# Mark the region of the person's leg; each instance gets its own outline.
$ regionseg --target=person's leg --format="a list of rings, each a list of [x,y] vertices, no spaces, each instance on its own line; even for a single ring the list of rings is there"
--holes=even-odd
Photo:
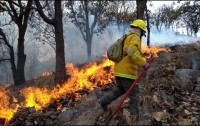
[[[131,114],[134,122],[140,121],[139,120],[139,108],[140,100],[139,96],[140,94],[140,90],[138,84],[136,84],[134,88],[132,90],[129,95],[130,101],[129,103],[130,111]],[[133,83],[135,81],[131,79],[122,78],[121,80],[126,91],[127,92]]]
[[[140,92],[139,85],[137,84],[130,94],[129,96],[130,100],[129,104],[130,108],[131,115],[134,115],[134,117],[133,117],[135,122],[139,121],[139,114],[140,100],[140,96],[139,98]]]
[[[101,106],[104,111],[107,109],[107,105],[109,104],[120,96],[124,94],[125,92],[125,90],[122,84],[120,77],[115,77],[117,85],[117,87],[112,90],[110,91],[112,92],[110,92],[102,98],[99,102]]]

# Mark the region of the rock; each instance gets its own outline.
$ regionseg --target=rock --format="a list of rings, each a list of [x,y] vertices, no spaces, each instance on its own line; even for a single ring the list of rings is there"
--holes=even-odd
[[[147,71],[146,75],[150,77],[154,77],[152,78],[157,77],[160,75],[160,71],[162,71],[157,67],[150,67]]]
[[[191,69],[192,67],[192,63],[190,54],[185,54],[181,61],[181,67],[187,69]]]
[[[186,47],[186,53],[194,52],[194,51],[198,50],[198,48],[197,44],[187,44]]]
[[[63,112],[58,115],[58,118],[60,122],[67,122],[71,120],[74,116],[75,114],[73,109],[68,109],[70,110],[67,110]]]
[[[143,114],[140,116],[144,119],[148,119],[152,116],[150,114],[146,113],[144,114]]]
[[[192,52],[191,54],[192,68],[192,69],[196,70],[200,70],[200,51],[196,51],[198,52]]]
[[[158,57],[161,57],[157,59],[157,62],[161,64],[163,64],[163,63],[169,63],[171,61],[171,53],[168,52],[165,52],[165,51],[160,51],[160,52],[158,52]],[[162,57],[162,58],[161,58]]]
[[[193,86],[194,86],[191,80],[192,77],[198,76],[200,75],[200,71],[196,70],[186,69],[178,69],[173,76],[171,81],[172,83],[173,84],[181,88],[189,91],[189,92],[193,91]]]
[[[183,68],[187,68],[195,70],[200,70],[200,51],[195,51],[197,52],[193,52],[185,54],[185,55],[181,61],[181,64]]]
[[[46,126],[51,125],[55,125],[54,121],[53,120],[48,118],[49,119],[44,119],[45,123],[45,125],[48,125]]]
[[[25,120],[25,125],[33,126],[32,125],[34,124],[30,122],[31,121]]]
[[[173,95],[169,95],[162,91],[160,93],[159,91],[160,97],[161,97],[163,101],[167,101],[170,105],[174,106],[175,105],[174,100],[174,96]]]
[[[198,92],[200,92],[200,87],[195,87],[195,91]]]
[[[95,89],[88,94],[89,98],[91,96],[101,97],[103,94],[104,93],[100,90]]]

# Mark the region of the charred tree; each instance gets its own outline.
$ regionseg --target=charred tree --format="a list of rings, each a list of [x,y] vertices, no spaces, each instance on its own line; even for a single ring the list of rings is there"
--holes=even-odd
[[[147,27],[147,46],[150,47],[150,29],[149,16],[149,12],[150,14],[149,9],[148,11],[146,6],[146,13]]]
[[[55,31],[56,50],[56,63],[55,74],[54,83],[57,84],[61,84],[67,81],[67,77],[65,65],[65,61],[64,42],[63,29],[63,25],[62,18],[63,18],[61,6],[61,0],[57,0],[54,2],[55,14],[54,18],[50,18],[46,16],[40,3],[38,0],[35,0],[36,7],[38,8],[37,10],[42,18],[46,23],[50,24],[54,27]]]
[[[26,7],[22,8],[21,9],[20,7],[18,12],[15,7],[16,4],[15,1],[11,0],[6,1],[8,2],[9,6],[5,5],[6,9],[6,10],[11,18],[11,21],[14,21],[18,28],[18,38],[17,51],[18,49],[17,58],[17,65],[15,65],[15,59],[13,46],[10,45],[2,29],[0,29],[0,34],[2,37],[3,41],[4,41],[6,46],[9,48],[10,53],[10,61],[13,77],[15,87],[16,86],[23,84],[25,81],[24,68],[25,66],[26,56],[24,52],[24,39],[27,27],[29,16],[29,14],[31,10],[30,8],[32,5],[33,0],[31,0],[27,1],[27,3]],[[21,0],[19,0],[17,4],[22,5]]]
[[[137,10],[137,19],[144,19],[144,14],[146,7],[147,0],[136,0]]]

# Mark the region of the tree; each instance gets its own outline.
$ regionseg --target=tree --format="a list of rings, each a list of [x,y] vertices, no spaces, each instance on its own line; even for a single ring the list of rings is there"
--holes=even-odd
[[[55,31],[56,50],[56,61],[55,76],[54,80],[55,84],[60,84],[64,83],[67,79],[67,77],[65,65],[65,59],[64,44],[63,27],[62,17],[63,17],[61,2],[62,4],[61,0],[55,0],[54,5],[55,13],[54,17],[51,18],[45,15],[43,8],[41,4],[38,0],[35,0],[35,5],[36,3],[37,10],[42,18],[46,23],[50,24],[54,27]]]
[[[137,0],[136,0],[137,10],[137,19],[143,19],[144,21],[145,18],[144,15],[146,11],[146,15],[145,16],[146,16],[147,24],[147,33],[148,31],[147,38],[147,46],[150,46],[150,27],[149,23],[150,25],[149,20],[149,15],[147,7],[146,3],[147,5],[147,0],[141,0],[143,1]]]
[[[12,78],[12,74],[11,74],[12,72],[10,68],[9,58],[9,54],[7,50],[7,47],[6,46],[2,40],[0,40],[0,72],[1,70],[0,75],[0,79],[3,85],[3,83],[9,83],[13,80]],[[6,30],[8,30],[7,28]]]
[[[163,13],[160,8],[159,7],[156,11],[156,13],[153,13],[152,16],[152,20],[149,22],[156,27],[159,32],[161,32],[161,28],[163,24],[162,20],[161,22],[162,14]]]
[[[186,23],[186,27],[190,29],[192,35],[193,32],[194,34],[194,36],[197,37],[197,34],[200,28],[200,6],[198,1],[194,1],[192,5],[191,6],[191,2],[185,2],[177,11],[178,14],[180,15],[179,18],[185,25]]]
[[[26,62],[28,69],[27,74],[31,80],[31,78],[33,78],[36,72],[36,70],[35,70],[37,66],[38,66],[40,62],[39,62],[38,58],[40,54],[39,45],[36,44],[36,38],[33,42],[32,40],[30,44],[31,47],[27,48],[25,48],[29,50],[27,54],[27,56],[29,52],[29,56],[27,58],[27,64]]]
[[[109,10],[109,2],[107,1],[93,1],[85,0],[83,1],[67,1],[66,4],[70,12],[68,12],[67,16],[72,19],[72,23],[74,23],[76,27],[78,27],[87,46],[88,61],[92,60],[92,54],[91,56],[92,46],[92,39],[94,34],[98,34],[97,35],[103,31],[109,23],[109,18],[106,12]]]
[[[136,0],[137,10],[137,19],[144,19],[144,15],[146,7],[147,0]]]
[[[31,18],[30,25],[31,29],[30,32],[34,32],[34,35],[38,36],[36,38],[37,42],[41,42],[43,44],[47,44],[51,47],[52,47],[55,52],[56,52],[56,48],[55,35],[55,30],[53,26],[54,25],[49,24],[45,22],[44,21],[41,17],[39,13],[36,13],[35,11],[31,13]],[[47,15],[50,17],[54,17],[55,15],[54,6],[54,2],[52,1],[48,1],[48,7],[47,11],[44,12],[49,14]]]
[[[137,16],[136,14],[134,2],[130,1],[126,2],[128,1],[116,1],[114,6],[109,10],[111,11],[108,11],[108,15],[111,15],[113,17],[111,21],[112,22],[113,22],[117,23],[118,27],[118,28],[121,32],[120,26],[124,27],[122,29],[123,32],[121,33],[124,35],[126,31],[125,31],[129,26],[130,23],[138,17],[135,16]]]
[[[147,38],[147,45],[149,48],[150,44],[150,27],[149,18],[150,12],[149,9],[148,11],[146,7],[146,12],[147,26],[147,33],[148,31]]]
[[[27,27],[29,16],[29,14],[31,10],[30,8],[32,5],[33,0],[29,0],[26,5],[20,0],[16,3],[12,0],[7,0],[9,6],[5,4],[1,4],[5,6],[5,7],[6,8],[2,9],[2,5],[0,10],[2,10],[6,10],[11,18],[11,22],[14,21],[18,28],[18,37],[17,52],[18,50],[17,57],[17,65],[15,65],[15,58],[13,46],[10,44],[6,37],[5,33],[4,33],[2,28],[0,28],[0,32],[1,38],[9,49],[10,59],[8,59],[10,62],[13,75],[14,85],[17,86],[23,84],[25,81],[24,68],[25,66],[26,56],[24,52],[24,39]],[[19,5],[24,7],[25,8],[21,8],[21,7],[17,9],[15,5]]]
[[[175,25],[174,25],[178,18],[180,14],[177,13],[173,6],[175,4],[173,3],[170,5],[165,5],[165,4],[160,7],[155,11],[157,12],[153,14],[152,17],[151,23],[156,26],[157,29],[160,33],[163,25],[166,29],[169,29],[174,30]],[[176,24],[178,24],[177,22]]]

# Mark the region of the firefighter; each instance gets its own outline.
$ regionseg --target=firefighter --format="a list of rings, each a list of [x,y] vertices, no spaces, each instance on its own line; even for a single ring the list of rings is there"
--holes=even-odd
[[[118,86],[101,99],[98,101],[101,107],[105,112],[107,109],[107,105],[109,105],[109,104],[120,96],[126,93],[126,92],[130,87],[133,83],[136,78],[137,78],[138,74],[137,72],[139,67],[143,67],[147,70],[150,67],[141,53],[141,40],[142,36],[145,36],[146,30],[146,25],[144,21],[140,19],[136,19],[130,25],[130,29],[128,33],[128,35],[124,42],[123,53],[124,56],[120,62],[114,64],[114,74],[117,85]],[[135,123],[139,121],[139,110],[140,98],[139,100],[140,90],[138,84],[136,84],[136,85],[130,93],[129,96],[130,100],[129,105],[131,115],[132,123]]]

